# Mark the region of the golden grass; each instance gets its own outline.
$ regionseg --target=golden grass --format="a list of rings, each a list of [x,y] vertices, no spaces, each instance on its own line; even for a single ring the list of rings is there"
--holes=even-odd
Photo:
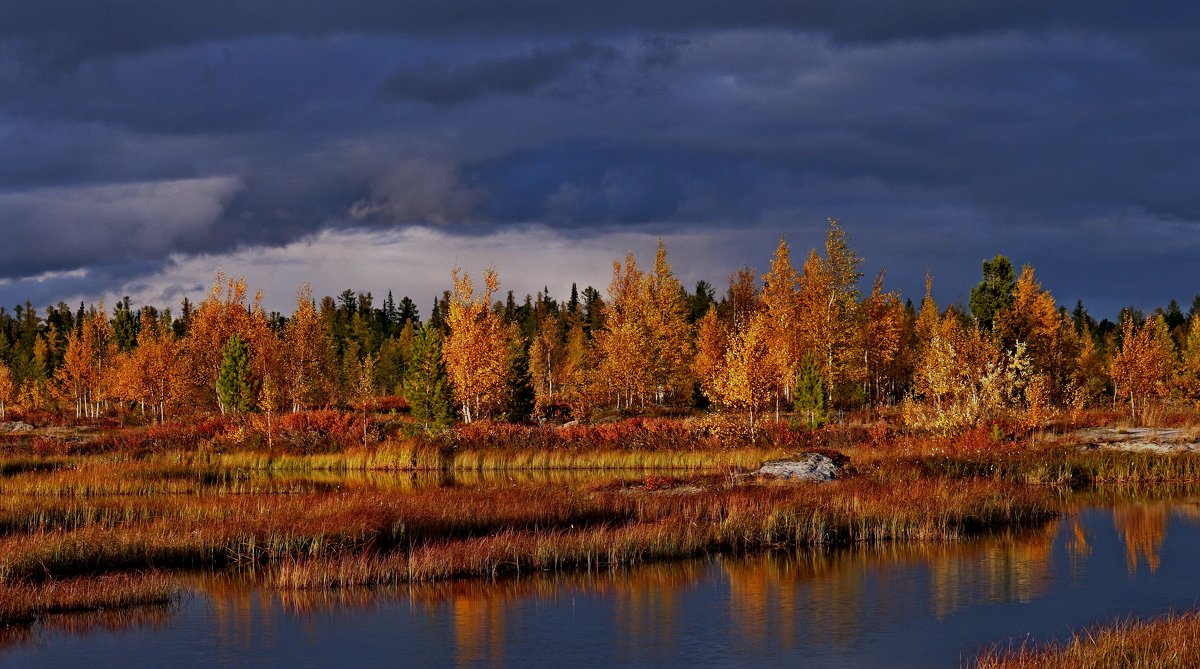
[[[1192,611],[1151,620],[1128,619],[1105,626],[1097,626],[1075,633],[1070,641],[1052,643],[1041,646],[995,647],[984,651],[973,665],[979,669],[1103,669],[1120,667],[1130,669],[1191,669],[1200,665],[1200,614]]]
[[[0,627],[31,622],[46,615],[169,603],[178,597],[179,589],[169,577],[156,573],[143,574],[116,574],[33,583],[17,582],[0,582]]]
[[[439,580],[475,576],[494,578],[503,575],[570,569],[606,569],[725,550],[739,551],[784,546],[819,546],[956,541],[996,526],[1037,523],[1054,515],[1046,495],[994,482],[924,481],[912,486],[887,486],[852,480],[824,486],[798,485],[742,486],[682,494],[607,492],[605,501],[613,511],[631,513],[633,520],[625,524],[530,530],[506,530],[482,537],[451,541],[433,540],[406,550],[379,552],[364,551],[284,559],[269,581],[282,588],[322,588]]]

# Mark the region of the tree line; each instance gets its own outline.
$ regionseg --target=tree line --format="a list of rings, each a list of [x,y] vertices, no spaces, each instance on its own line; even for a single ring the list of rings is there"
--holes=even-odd
[[[218,275],[209,294],[197,305],[185,298],[177,314],[148,305],[135,310],[127,297],[109,311],[103,303],[73,310],[61,302],[39,314],[30,303],[0,312],[0,415],[14,405],[26,411],[72,411],[80,419],[133,411],[157,420],[211,413],[275,412],[341,405],[367,411],[385,398],[402,398],[418,421],[434,428],[478,419],[581,421],[605,413],[681,412],[712,407],[745,414],[752,428],[763,416],[787,413],[810,424],[820,424],[834,410],[895,406],[912,426],[949,431],[986,421],[1015,419],[1036,427],[1060,413],[1104,405],[1124,406],[1136,417],[1158,402],[1194,407],[1200,402],[1200,296],[1186,316],[1175,301],[1149,315],[1125,308],[1116,322],[1093,319],[1079,302],[1073,311],[1059,305],[1028,265],[1019,270],[1003,255],[987,261],[967,305],[940,306],[933,300],[930,276],[919,305],[886,288],[882,270],[863,293],[863,259],[852,250],[845,229],[831,218],[823,250],[811,249],[797,268],[786,240],[781,239],[764,275],[746,267],[731,275],[722,296],[704,280],[688,291],[677,278],[661,241],[652,265],[643,268],[633,254],[615,263],[606,295],[589,286],[558,302],[545,290],[518,303],[511,291],[501,299],[499,277],[489,269],[479,282],[458,268],[425,322],[408,296],[396,302],[390,292],[379,307],[370,293],[345,292],[316,300],[309,286],[301,287],[290,316],[264,310],[261,294],[249,295],[245,280]]]

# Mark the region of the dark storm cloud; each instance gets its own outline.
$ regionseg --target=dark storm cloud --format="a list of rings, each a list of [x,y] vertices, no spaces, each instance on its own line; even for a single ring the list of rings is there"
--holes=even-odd
[[[1195,32],[1200,6],[1184,3],[1136,6],[1122,2],[889,3],[864,1],[716,3],[558,3],[213,2],[200,6],[156,2],[0,2],[0,282],[0,303],[85,286],[117,285],[171,264],[170,258],[282,247],[329,232],[432,224],[463,239],[541,225],[569,238],[742,230],[722,246],[722,258],[762,265],[774,238],[785,232],[801,250],[819,242],[825,217],[840,216],[873,266],[887,264],[897,285],[915,295],[926,267],[934,267],[951,300],[977,277],[979,259],[1000,252],[1043,266],[1047,284],[1064,300],[1113,293],[1112,303],[1161,300],[1197,290],[1181,278],[1199,273],[1200,90]],[[676,264],[709,268],[709,258],[679,257]],[[720,283],[728,268],[712,265],[708,279]],[[1114,265],[1096,277],[1098,262]]]
[[[418,65],[407,65],[394,72],[387,80],[383,91],[389,96],[439,105],[452,105],[491,95],[515,95],[533,93],[562,80],[579,67],[599,68],[619,55],[614,48],[584,40],[565,47],[549,49],[535,48],[527,54],[490,58],[469,62],[426,61]],[[592,69],[593,76],[599,75],[598,70]]]
[[[674,1],[620,0],[601,3],[575,3],[540,0],[514,0],[500,4],[491,0],[380,2],[376,0],[345,0],[337,3],[272,0],[212,0],[201,5],[164,3],[159,0],[47,0],[35,3],[11,0],[0,4],[0,36],[28,40],[31,56],[51,65],[66,65],[88,59],[204,42],[232,40],[264,35],[327,36],[349,34],[392,34],[410,36],[531,36],[630,31],[669,32],[741,28],[769,28],[827,33],[839,40],[921,39],[1007,30],[1077,30],[1126,33],[1154,39],[1162,47],[1194,52],[1196,45],[1187,36],[1200,14],[1195,2],[1131,3],[1118,0],[1072,0],[1050,3],[1037,0],[978,1],[942,0],[889,4],[875,0],[822,0],[800,3],[775,0],[751,0],[735,3],[718,0],[695,0],[682,7]]]

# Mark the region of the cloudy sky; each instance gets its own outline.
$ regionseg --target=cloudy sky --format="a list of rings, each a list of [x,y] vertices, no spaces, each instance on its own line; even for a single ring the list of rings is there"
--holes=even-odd
[[[498,268],[504,289],[565,295],[571,281],[606,286],[612,260],[630,250],[649,259],[657,238],[665,238],[681,278],[723,284],[729,272],[745,263],[763,269],[781,233],[801,252],[821,242],[827,216],[839,217],[871,273],[886,266],[890,284],[915,297],[929,268],[942,301],[961,300],[979,275],[980,260],[999,252],[1034,266],[1065,305],[1080,297],[1100,316],[1129,303],[1147,308],[1200,290],[1200,4],[1100,0],[963,2],[625,0],[597,3],[545,1],[261,0],[0,0],[0,305],[131,295],[137,303],[174,304],[185,294],[198,298],[218,267],[266,290],[270,306],[287,310],[298,283],[309,280],[321,295],[349,288],[411,295],[424,309],[449,282],[449,267]]]

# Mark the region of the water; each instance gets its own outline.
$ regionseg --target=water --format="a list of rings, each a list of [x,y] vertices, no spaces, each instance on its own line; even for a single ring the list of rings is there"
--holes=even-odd
[[[996,641],[1067,637],[1070,629],[1131,614],[1153,615],[1200,605],[1200,509],[1185,500],[1081,504],[1058,520],[1038,530],[1005,533],[956,546],[903,546],[877,550],[775,553],[745,557],[714,557],[606,573],[384,589],[305,593],[271,593],[229,576],[194,577],[191,595],[177,607],[57,619],[0,640],[0,666],[25,667],[367,667],[826,666],[955,667]]]

